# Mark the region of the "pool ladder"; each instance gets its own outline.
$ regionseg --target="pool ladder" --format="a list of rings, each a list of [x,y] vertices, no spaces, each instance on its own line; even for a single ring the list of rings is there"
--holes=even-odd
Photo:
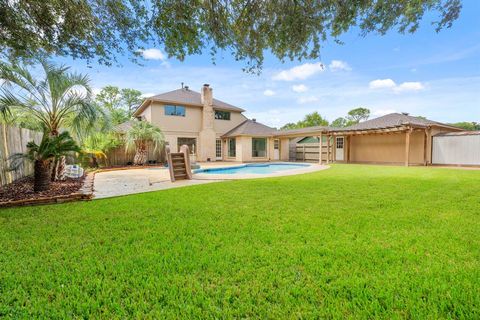
[[[185,179],[192,180],[192,174],[190,162],[189,149],[187,145],[182,145],[180,148],[180,152],[174,153],[170,152],[169,146],[166,148],[167,160],[171,181],[174,182],[178,180],[187,180]]]

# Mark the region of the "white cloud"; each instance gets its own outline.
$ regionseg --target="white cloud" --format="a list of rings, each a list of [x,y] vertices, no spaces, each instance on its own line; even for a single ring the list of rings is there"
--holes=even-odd
[[[324,67],[322,63],[318,62],[319,63],[306,63],[302,65],[291,68],[287,70],[283,70],[272,77],[273,80],[288,81],[300,80],[304,80],[320,72],[324,72]]]
[[[318,98],[314,96],[309,96],[305,97],[301,97],[296,101],[299,102],[297,103],[304,104],[312,102],[318,101]]]
[[[369,83],[369,88],[374,89],[390,88],[394,88],[396,87],[396,83],[391,79],[376,79],[378,80],[374,80]]]
[[[377,117],[386,115],[391,113],[395,113],[398,112],[394,109],[378,109],[374,111],[373,112],[372,114]]]
[[[147,98],[155,95],[155,93],[145,93],[140,96],[143,98]]]
[[[421,82],[404,82],[395,88],[395,91],[399,92],[406,91],[420,91],[426,88],[424,86]]]
[[[330,64],[329,63],[329,67],[332,72],[341,71],[350,71],[352,70],[350,66],[346,62],[339,60],[332,60]]]
[[[145,59],[150,60],[158,60],[165,61],[166,59],[166,57],[161,50],[153,48],[149,49],[147,49],[142,51],[142,54]]]
[[[266,96],[272,96],[276,94],[275,91],[268,89],[266,90],[262,93]]]
[[[372,89],[390,89],[394,91],[395,93],[406,92],[411,92],[420,91],[425,89],[425,86],[420,82],[404,82],[400,84],[397,85],[392,79],[376,79],[378,80],[374,80],[369,83],[369,88]]]
[[[293,85],[292,88],[293,91],[299,93],[305,92],[309,90],[309,88],[303,84],[298,84],[300,85]]]

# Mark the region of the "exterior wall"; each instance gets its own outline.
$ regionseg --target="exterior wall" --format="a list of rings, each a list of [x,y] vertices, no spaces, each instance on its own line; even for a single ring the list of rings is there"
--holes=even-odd
[[[164,113],[164,104],[158,102],[154,102],[140,114],[148,121],[158,126],[165,132],[193,132],[197,134],[201,131],[202,125],[202,108],[194,106],[186,106],[186,117],[170,116],[166,116]],[[247,119],[244,115],[239,112],[230,111],[231,113],[231,120],[214,120],[214,128],[217,138],[235,127]]]
[[[185,113],[185,117],[175,116],[171,116],[165,115],[164,108],[164,104],[157,102],[153,102],[144,112],[151,109],[151,122],[155,125],[161,128],[164,133],[173,132],[189,132],[193,133],[198,134],[201,129],[202,121],[202,108],[198,107],[190,106],[186,106]]]
[[[178,151],[177,138],[197,138],[197,150],[194,151],[198,155],[200,150],[207,148],[206,153],[210,155],[198,160],[205,160],[208,156],[213,162],[215,159],[215,140],[247,119],[242,113],[238,112],[230,111],[231,116],[231,120],[213,120],[213,132],[204,134],[204,138],[199,136],[204,122],[203,115],[203,107],[185,105],[185,117],[173,116],[166,116],[164,110],[164,104],[159,102],[153,102],[139,115],[144,117],[146,121],[148,121],[161,128],[169,145],[171,150]],[[226,141],[224,141],[223,146],[224,159],[231,161],[235,161],[237,159],[228,158]],[[214,141],[213,142],[205,141],[206,139]]]
[[[145,120],[151,123],[152,123],[152,109],[151,107],[147,107],[139,116],[145,118]]]
[[[284,138],[280,139],[280,160],[283,161],[289,161],[290,159],[290,139],[288,138]]]
[[[405,161],[405,154],[406,132],[400,132],[398,133],[383,134],[361,135],[351,136],[350,149],[350,162],[356,162],[384,163],[403,164]],[[410,140],[410,145],[409,160],[410,164],[423,164],[424,150],[424,131],[415,131],[411,133]]]

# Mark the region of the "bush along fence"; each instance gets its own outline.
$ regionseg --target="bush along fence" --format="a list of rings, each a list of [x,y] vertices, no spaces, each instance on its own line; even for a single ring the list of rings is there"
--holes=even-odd
[[[0,123],[0,185],[3,186],[23,177],[33,174],[33,165],[27,161],[16,171],[9,171],[9,167],[8,158],[15,153],[25,153],[27,150],[26,146],[29,141],[34,141],[39,144],[42,138],[42,133],[26,129],[8,126]]]

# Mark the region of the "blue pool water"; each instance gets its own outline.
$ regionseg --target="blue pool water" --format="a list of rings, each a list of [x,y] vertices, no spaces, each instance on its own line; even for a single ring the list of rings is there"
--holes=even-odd
[[[217,174],[267,174],[282,171],[301,168],[308,167],[308,164],[302,164],[280,163],[263,163],[259,164],[249,164],[232,167],[224,168],[218,168],[202,169],[194,170],[194,173]]]

